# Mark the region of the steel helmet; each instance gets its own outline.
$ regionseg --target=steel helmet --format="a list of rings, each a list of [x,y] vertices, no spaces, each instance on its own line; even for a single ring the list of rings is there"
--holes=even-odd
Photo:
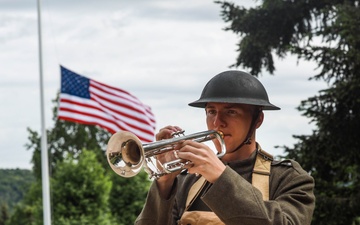
[[[190,106],[204,108],[208,102],[226,103],[233,103],[246,104],[250,105],[261,106],[265,110],[279,110],[280,108],[270,103],[268,97],[267,93],[264,87],[260,82],[260,81],[253,76],[245,72],[233,70],[229,70],[221,73],[213,77],[206,85],[203,90],[199,99],[193,102],[189,103]]]

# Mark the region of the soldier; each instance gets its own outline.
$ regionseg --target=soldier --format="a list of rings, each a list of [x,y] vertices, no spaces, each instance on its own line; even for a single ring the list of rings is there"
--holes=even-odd
[[[274,161],[271,155],[265,152],[256,141],[256,129],[260,127],[264,118],[263,110],[279,110],[280,108],[270,103],[265,88],[256,78],[247,73],[239,71],[225,71],[213,77],[205,86],[199,99],[188,105],[205,109],[207,126],[209,130],[222,131],[227,153],[221,158],[217,157],[208,145],[190,140],[183,141],[175,151],[165,153],[167,158],[179,158],[191,162],[185,172],[172,173],[161,177],[153,182],[149,191],[145,205],[135,224],[157,224],[161,225],[174,224],[231,224],[254,225],[281,224],[304,225],[310,224],[315,206],[314,187],[314,180],[298,163],[292,160]],[[171,138],[172,134],[181,130],[179,126],[168,126],[161,129],[156,136],[157,140]],[[221,147],[218,141],[214,139],[214,145],[219,152]]]

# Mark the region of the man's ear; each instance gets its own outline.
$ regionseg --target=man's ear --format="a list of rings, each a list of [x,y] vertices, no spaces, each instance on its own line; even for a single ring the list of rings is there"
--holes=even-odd
[[[256,123],[256,129],[260,127],[262,125],[264,118],[264,114],[262,110],[259,112],[259,114],[258,119]]]

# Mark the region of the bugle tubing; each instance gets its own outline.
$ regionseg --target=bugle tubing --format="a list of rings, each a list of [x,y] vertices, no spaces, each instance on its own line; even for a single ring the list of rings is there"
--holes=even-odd
[[[142,144],[139,138],[131,132],[124,131],[120,131],[114,134],[109,140],[106,152],[108,162],[114,172],[123,177],[132,177],[139,173],[143,167],[150,177],[156,179],[164,175],[184,169],[186,165],[192,162],[179,159],[173,160],[168,162],[162,163],[156,159],[157,155],[162,154],[166,152],[175,150],[175,146],[179,143],[186,140],[192,140],[198,142],[203,142],[216,139],[220,142],[221,151],[217,155],[220,159],[226,152],[225,145],[222,132],[218,131],[210,130],[208,131],[204,131],[188,135],[179,136],[150,143]]]

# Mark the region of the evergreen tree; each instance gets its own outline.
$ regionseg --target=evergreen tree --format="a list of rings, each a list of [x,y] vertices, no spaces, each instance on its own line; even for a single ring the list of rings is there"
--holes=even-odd
[[[315,124],[316,128],[311,135],[301,135],[293,136],[299,141],[292,147],[283,146],[288,158],[293,158],[301,163],[306,170],[315,178],[316,184],[315,192],[317,200],[312,224],[342,225],[359,224],[360,210],[360,178],[360,156],[358,152],[360,145],[357,131],[360,126],[360,9],[358,0],[331,0],[327,1],[311,0],[264,0],[257,6],[249,9],[227,2],[216,2],[222,6],[222,14],[224,21],[230,24],[226,29],[239,35],[238,50],[239,54],[233,66],[249,68],[254,75],[258,75],[265,70],[271,74],[275,73],[274,56],[285,58],[287,53],[295,55],[300,59],[314,62],[318,65],[319,73],[314,75],[311,79],[322,80],[328,84],[328,89],[319,91],[318,95],[302,101],[297,109]]]

